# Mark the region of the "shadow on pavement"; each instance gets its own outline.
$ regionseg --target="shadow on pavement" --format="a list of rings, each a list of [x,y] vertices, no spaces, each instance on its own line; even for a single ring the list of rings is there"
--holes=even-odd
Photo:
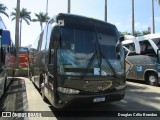
[[[12,79],[12,80],[8,89],[0,100],[0,111],[18,111],[22,112],[23,111],[27,111],[28,107],[28,103],[27,98],[26,89],[24,80],[19,78],[16,78]]]

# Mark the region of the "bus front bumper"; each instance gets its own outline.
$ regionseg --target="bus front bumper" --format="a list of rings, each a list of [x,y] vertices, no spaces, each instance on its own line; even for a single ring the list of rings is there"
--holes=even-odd
[[[92,104],[92,103],[94,104],[95,103],[108,102],[119,101],[123,99],[125,95],[125,88],[123,89],[112,93],[108,93],[96,95],[87,95],[89,94],[83,95],[71,95],[58,92],[59,101],[57,101],[60,106],[60,104],[64,104],[79,103],[77,104],[82,103],[88,103]]]

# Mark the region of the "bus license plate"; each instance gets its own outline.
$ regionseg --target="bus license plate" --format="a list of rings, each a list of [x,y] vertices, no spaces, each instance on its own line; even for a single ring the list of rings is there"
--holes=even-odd
[[[94,97],[93,102],[101,102],[105,101],[105,97],[97,97],[99,98],[95,98]]]

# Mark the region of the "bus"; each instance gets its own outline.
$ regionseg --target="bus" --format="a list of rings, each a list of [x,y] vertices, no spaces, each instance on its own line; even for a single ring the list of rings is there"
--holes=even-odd
[[[122,44],[124,37],[120,36],[116,26],[106,22],[78,15],[60,13],[49,21],[44,29],[40,34],[32,46],[29,53],[32,58],[30,60],[32,64],[30,66],[30,78],[33,82],[40,90],[42,94],[42,97],[45,101],[46,97],[52,105],[56,108],[63,108],[68,105],[74,103],[78,102],[85,103],[83,102],[92,103],[107,102],[120,101],[125,95],[125,87],[126,83],[125,76],[125,56]]]
[[[28,49],[27,47],[19,47],[19,68],[28,69],[29,66],[28,63],[29,54]]]
[[[158,63],[157,52],[160,47],[160,34],[151,34],[147,35],[136,37],[133,39],[127,39],[122,42],[125,48],[126,48],[130,51],[127,57],[126,58],[126,63],[130,63],[131,65],[131,67],[126,76],[127,79],[139,80],[144,81],[148,84],[151,85],[156,86],[160,85],[160,64]]]
[[[0,29],[0,99],[1,97],[4,93],[6,90],[14,75],[15,61],[15,48],[13,43],[11,39],[10,32],[9,30],[4,29]]]

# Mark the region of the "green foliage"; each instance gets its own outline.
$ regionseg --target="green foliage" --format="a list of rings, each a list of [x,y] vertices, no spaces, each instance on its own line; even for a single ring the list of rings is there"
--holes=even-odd
[[[0,13],[1,13],[8,17],[9,19],[9,16],[6,12],[7,8],[4,4],[0,3]]]
[[[133,36],[137,36],[135,37],[140,36],[150,34],[150,32],[144,30],[144,31],[139,32],[141,31],[135,31],[134,33],[135,35]],[[126,31],[124,32],[120,32],[120,34],[125,35],[130,35],[132,34]]]
[[[23,19],[28,25],[30,24],[29,21],[31,21],[31,15],[30,17],[31,12],[28,12],[26,8],[22,8],[22,10],[20,12],[20,21],[21,23]],[[12,18],[13,16],[12,21],[16,19],[16,11],[17,11],[15,7],[14,11],[15,10],[13,13],[12,11],[10,16],[12,16]]]
[[[36,15],[37,19],[32,19],[33,22],[40,22],[41,31],[43,27],[43,23],[48,21],[50,18],[48,15],[42,12],[37,13],[39,14],[35,13],[35,17]]]

